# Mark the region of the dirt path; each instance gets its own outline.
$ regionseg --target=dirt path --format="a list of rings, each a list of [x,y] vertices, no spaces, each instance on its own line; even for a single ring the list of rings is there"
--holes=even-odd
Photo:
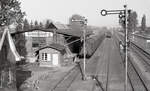
[[[49,91],[49,89],[53,88],[62,77],[70,70],[75,66],[69,66],[65,67],[60,67],[49,69],[45,68],[45,71],[44,68],[40,68],[36,70],[33,70],[32,72],[32,76],[25,81],[24,84],[21,85],[20,90],[23,91]]]

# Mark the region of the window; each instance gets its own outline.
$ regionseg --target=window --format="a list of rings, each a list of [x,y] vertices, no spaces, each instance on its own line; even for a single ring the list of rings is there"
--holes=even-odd
[[[46,53],[42,53],[42,60],[44,61],[48,61],[48,54]]]
[[[39,43],[32,43],[32,47],[39,47]]]
[[[39,47],[46,44],[46,38],[42,37],[32,37],[32,47]]]
[[[42,60],[44,60],[44,53],[42,53]]]
[[[45,61],[47,61],[47,53],[45,53]]]

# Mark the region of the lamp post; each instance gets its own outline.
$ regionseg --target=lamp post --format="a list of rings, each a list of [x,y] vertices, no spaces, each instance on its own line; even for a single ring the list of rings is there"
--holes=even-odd
[[[73,22],[80,22],[82,24],[83,30],[83,44],[84,42],[83,47],[83,57],[84,55],[83,63],[83,75],[82,79],[85,80],[86,80],[86,74],[85,70],[86,64],[86,46],[85,42],[86,36],[86,31],[85,27],[87,24],[87,18],[86,20],[84,16],[83,19],[78,20],[76,19],[72,19]]]
[[[125,79],[124,90],[127,91],[127,87],[128,89],[127,85],[128,81],[127,82],[128,78],[127,74],[128,72],[128,54],[127,49],[128,51],[128,45],[127,47],[128,43],[127,44],[128,40],[128,28],[126,27],[128,27],[127,23],[128,13],[132,10],[128,10],[127,7],[127,5],[124,5],[124,9],[122,10],[103,10],[105,9],[101,10],[101,15],[104,16],[114,14],[118,14],[120,19],[123,20],[124,24],[125,22],[125,60],[124,58],[125,62]]]

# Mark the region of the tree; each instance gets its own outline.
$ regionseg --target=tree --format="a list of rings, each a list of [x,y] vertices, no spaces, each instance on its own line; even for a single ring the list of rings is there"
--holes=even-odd
[[[25,47],[26,43],[25,35],[23,34],[19,34],[15,35],[14,39],[15,37],[15,45],[17,50],[20,55],[25,57],[27,53],[26,50],[26,45]],[[29,30],[30,26],[29,27],[29,23],[27,19],[24,19],[23,22],[23,24],[21,23],[18,24],[16,28],[16,31],[25,31]]]
[[[17,50],[20,55],[25,57],[27,53],[26,48],[25,44],[26,46],[26,42],[25,35],[23,34],[19,34],[15,35],[14,39],[15,37],[15,45]],[[16,31],[23,31],[24,28],[26,28],[21,25],[23,24],[18,24],[17,28],[16,26]]]
[[[39,25],[37,19],[34,23],[35,28],[39,28]]]
[[[141,23],[141,29],[144,33],[146,30],[146,17],[147,16],[143,15]]]
[[[75,20],[83,20],[85,18],[83,16],[76,14],[75,14],[71,16],[69,20],[69,24],[71,28],[75,30],[80,30],[78,31],[82,30],[83,25],[80,21],[76,22],[78,21],[72,21]]]
[[[136,31],[137,26],[138,22],[137,17],[137,13],[134,11],[130,13],[128,17],[128,30],[129,32],[133,32]]]
[[[26,50],[26,45],[25,47],[26,43],[25,35],[23,34],[19,34],[15,35],[14,39],[15,37],[15,45],[17,50],[20,55],[25,57],[27,53]],[[23,24],[21,23],[18,24],[16,28],[16,31],[25,31],[29,30],[30,26],[28,21],[29,20],[25,19],[23,20]]]
[[[32,20],[30,23],[30,28],[32,29],[34,27],[33,22]]]
[[[51,20],[46,20],[45,28],[47,29],[49,26],[51,22],[49,21]]]
[[[128,27],[128,31],[130,32],[134,32],[136,29],[138,22],[137,17],[137,13],[135,11],[131,11],[133,12],[130,12],[127,18],[127,21],[128,25],[127,23]],[[120,25],[125,29],[125,18],[123,18],[119,20]]]
[[[27,19],[24,19],[23,24],[23,30],[26,31],[30,29],[30,27],[29,23]]]
[[[14,22],[18,22],[16,23],[22,22],[23,16],[24,18],[25,13],[21,11],[20,5],[21,3],[17,0],[0,0],[0,26],[4,26],[12,24]]]
[[[40,29],[41,28],[43,28],[43,23],[41,21],[39,24]]]

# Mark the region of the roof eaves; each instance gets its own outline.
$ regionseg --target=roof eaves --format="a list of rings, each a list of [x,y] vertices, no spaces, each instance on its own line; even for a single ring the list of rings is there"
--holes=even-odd
[[[7,30],[4,30],[4,31],[1,38],[0,43],[0,52],[1,50],[5,39],[6,33],[7,35]]]

